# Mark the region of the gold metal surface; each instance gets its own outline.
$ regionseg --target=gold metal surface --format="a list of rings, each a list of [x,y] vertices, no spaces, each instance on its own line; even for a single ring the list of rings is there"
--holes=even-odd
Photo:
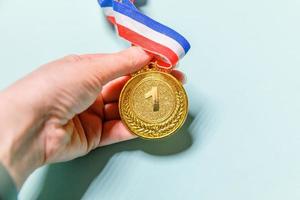
[[[168,73],[166,73],[154,67],[147,67],[134,74],[132,78],[125,85],[121,93],[119,101],[119,109],[121,118],[124,123],[131,132],[143,138],[152,139],[165,137],[177,131],[183,124],[187,116],[188,110],[188,101],[186,93],[182,85],[178,80]]]

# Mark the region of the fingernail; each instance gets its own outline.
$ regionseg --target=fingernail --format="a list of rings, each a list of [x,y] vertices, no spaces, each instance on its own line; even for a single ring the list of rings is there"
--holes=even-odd
[[[144,58],[145,57],[147,59],[151,59],[152,58],[152,54],[147,52],[148,51],[145,51],[142,47],[136,46],[132,46],[134,47],[130,47],[137,50],[138,51],[139,51],[140,56]]]

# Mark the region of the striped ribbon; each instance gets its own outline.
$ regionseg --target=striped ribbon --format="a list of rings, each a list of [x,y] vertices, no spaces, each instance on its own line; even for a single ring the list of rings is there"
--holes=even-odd
[[[106,16],[109,21],[114,24],[119,35],[121,37],[130,42],[134,45],[142,47],[143,49],[156,55],[160,65],[167,68],[170,68],[176,65],[181,58],[184,57],[190,48],[189,42],[181,35],[177,32],[170,28],[160,23],[141,13],[130,0],[98,0],[98,1]]]

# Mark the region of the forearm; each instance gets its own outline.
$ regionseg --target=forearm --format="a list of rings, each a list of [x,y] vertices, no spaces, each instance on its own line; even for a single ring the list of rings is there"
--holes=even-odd
[[[20,188],[27,177],[33,170],[37,168],[42,161],[39,159],[43,158],[43,155],[39,155],[33,139],[34,137],[38,137],[36,134],[38,129],[42,127],[43,120],[37,114],[29,104],[25,104],[27,98],[23,98],[15,88],[11,88],[4,91],[0,92],[0,156],[0,162],[5,166],[15,182],[18,189]]]

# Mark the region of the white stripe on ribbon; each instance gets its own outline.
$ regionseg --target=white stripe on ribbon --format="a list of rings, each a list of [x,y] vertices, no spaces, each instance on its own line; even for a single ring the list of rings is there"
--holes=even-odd
[[[104,7],[102,8],[105,15],[107,16],[114,17],[114,12],[112,8],[113,7]]]
[[[182,46],[175,40],[150,28],[134,20],[127,16],[117,12],[113,11],[113,16],[114,16],[117,23],[132,30],[133,31],[155,42],[165,46],[169,48],[180,58],[182,58],[185,54],[185,52]]]

